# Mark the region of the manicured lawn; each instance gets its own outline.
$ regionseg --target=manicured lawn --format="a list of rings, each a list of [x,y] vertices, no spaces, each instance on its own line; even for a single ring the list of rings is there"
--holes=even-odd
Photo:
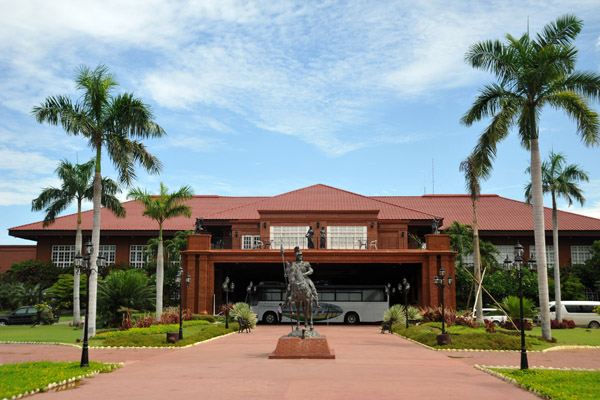
[[[57,324],[53,325],[38,325],[33,327],[29,325],[13,325],[0,327],[0,341],[39,342],[55,342],[75,344],[77,339],[81,337],[82,331],[81,329],[77,329],[63,324]]]
[[[82,379],[78,377],[92,373],[93,371],[110,372],[121,366],[118,364],[106,364],[95,362],[90,362],[90,367],[80,368],[79,362],[52,362],[45,361],[41,362],[29,362],[17,364],[8,364],[0,365],[0,398],[9,398],[26,392],[45,391],[48,384],[57,383],[73,379],[76,381]]]
[[[136,329],[122,332],[116,331],[109,334],[99,334],[90,340],[89,346],[182,346],[205,340],[237,330],[237,323],[231,323],[228,330],[224,329],[224,324],[211,324],[205,321],[185,321],[183,330],[184,340],[174,344],[166,344],[166,331],[178,332],[178,325],[156,325],[146,329]],[[32,327],[27,325],[0,326],[0,341],[35,342],[54,342],[81,345],[75,341],[81,337],[82,329],[78,329],[62,324],[56,325],[44,325]]]
[[[579,345],[600,346],[600,329],[575,328],[573,329],[552,329],[551,333],[553,338],[557,339],[557,345]],[[530,331],[526,331],[526,334],[541,336],[541,327],[535,327]]]
[[[528,369],[528,370],[492,368],[492,370],[514,379],[522,386],[528,389],[532,389],[553,400],[590,399],[598,399],[600,396],[600,371],[569,371]]]
[[[438,345],[436,338],[441,332],[441,323],[426,323],[419,326],[411,326],[407,331],[402,324],[394,324],[394,332],[434,348],[460,349],[507,350],[520,350],[520,332],[498,329],[496,333],[487,333],[484,328],[472,328],[456,325],[446,328],[446,332],[451,335],[451,344],[443,346]],[[566,329],[558,329],[552,330],[553,337],[557,339],[556,343],[547,342],[541,339],[541,328],[535,328],[530,331],[526,331],[526,346],[528,350],[543,350],[553,346],[583,345],[600,346],[600,330],[589,330],[584,328]]]

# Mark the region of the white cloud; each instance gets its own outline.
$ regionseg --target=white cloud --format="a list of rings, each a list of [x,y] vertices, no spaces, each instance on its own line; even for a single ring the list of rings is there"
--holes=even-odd
[[[10,171],[10,173],[18,175],[41,174],[47,173],[55,169],[57,164],[56,160],[52,160],[37,152],[21,152],[3,148],[0,148],[0,171]]]

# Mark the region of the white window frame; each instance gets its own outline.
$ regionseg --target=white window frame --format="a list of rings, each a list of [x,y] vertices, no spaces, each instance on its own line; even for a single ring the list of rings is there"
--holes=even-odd
[[[580,265],[584,264],[587,260],[592,258],[591,249],[592,246],[572,245],[571,248],[571,265]]]
[[[242,235],[242,249],[256,249],[260,248],[260,235]]]
[[[546,245],[546,259],[547,267],[551,268],[555,268],[554,267],[556,263],[555,260],[555,256],[553,248],[553,245]],[[535,259],[538,259],[537,255],[535,252],[535,245],[530,245],[529,249],[530,253],[529,252],[530,256],[534,254],[536,255]]]
[[[514,245],[495,245],[499,252],[500,253],[496,254],[496,258],[500,266],[504,265],[507,256],[511,263],[514,262]]]
[[[358,249],[362,248],[367,249],[369,244],[367,242],[367,226],[331,226],[327,225],[327,249]]]
[[[115,264],[116,258],[116,245],[100,245],[99,248],[99,256],[104,256],[105,258],[106,265],[108,265]]]
[[[297,246],[302,249],[306,249],[308,247],[306,235],[308,231],[309,227],[308,225],[304,226],[276,226],[270,225],[270,238],[271,248],[279,248],[282,244],[285,249],[292,249]]]
[[[142,268],[146,265],[147,261],[145,253],[145,245],[130,245],[129,260],[129,264],[134,267],[138,268]]]
[[[52,245],[51,260],[56,266],[64,268],[69,267],[74,263],[75,251],[75,245]]]

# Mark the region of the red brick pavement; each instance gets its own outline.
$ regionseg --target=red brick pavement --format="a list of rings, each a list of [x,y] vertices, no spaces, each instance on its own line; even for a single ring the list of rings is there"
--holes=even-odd
[[[478,396],[487,400],[502,399],[537,399],[534,395],[473,368],[473,364],[494,365],[519,365],[520,353],[456,352],[442,352],[430,350],[394,335],[381,334],[376,326],[345,327],[341,326],[317,326],[318,331],[328,338],[330,347],[335,350],[336,360],[269,360],[268,355],[274,350],[278,338],[288,332],[287,326],[260,326],[249,334],[234,334],[185,349],[90,349],[90,360],[110,362],[124,362],[125,366],[113,373],[100,375],[92,379],[86,379],[76,387],[65,391],[34,395],[41,400],[62,399],[152,399],[156,398],[265,399],[461,399]],[[0,344],[0,363],[34,360],[79,360],[81,349],[63,346],[13,344]],[[528,354],[530,366],[600,368],[600,350],[569,350],[553,352]]]

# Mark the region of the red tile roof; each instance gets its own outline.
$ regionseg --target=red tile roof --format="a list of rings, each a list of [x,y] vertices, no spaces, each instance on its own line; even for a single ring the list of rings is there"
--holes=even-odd
[[[206,219],[228,220],[233,219],[241,220],[246,219],[256,220],[260,217],[259,213],[265,211],[286,211],[290,210],[314,212],[355,211],[368,211],[379,212],[378,220],[431,220],[436,214],[419,211],[403,206],[394,205],[388,202],[361,195],[325,185],[318,184],[279,195],[256,202],[230,209],[216,212],[205,216]]]
[[[532,207],[526,203],[506,198],[496,195],[481,195],[477,204],[479,230],[524,231],[533,231],[533,216]],[[444,217],[444,226],[448,226],[454,221],[465,224],[472,224],[473,217],[472,212],[472,203],[469,195],[425,195],[423,196],[395,196],[373,197],[401,206],[408,207],[425,212],[434,212]],[[600,219],[594,218],[558,210],[559,231],[600,231]],[[552,231],[552,209],[546,207],[544,211],[545,223],[545,229]]]
[[[334,211],[379,212],[378,220],[432,220],[434,215],[444,219],[444,226],[448,226],[454,221],[467,224],[472,223],[472,209],[470,197],[466,195],[383,196],[369,197],[328,186],[319,184],[271,197],[242,197],[196,196],[187,203],[193,208],[192,218],[178,217],[165,222],[164,229],[170,231],[193,229],[195,217],[202,217],[207,220],[259,220],[261,211]],[[486,231],[533,231],[532,208],[521,202],[494,195],[482,195],[478,203],[479,229]],[[151,231],[157,229],[156,222],[142,215],[143,207],[138,201],[128,201],[123,204],[127,211],[127,218],[119,219],[106,209],[102,209],[102,231]],[[559,228],[563,231],[600,231],[600,220],[559,210]],[[44,229],[41,221],[12,228],[10,232],[29,231],[55,231],[74,230],[76,226],[76,213],[57,218],[55,223]],[[89,231],[92,227],[92,211],[82,212],[82,228]],[[552,230],[551,209],[545,208],[546,230]]]

